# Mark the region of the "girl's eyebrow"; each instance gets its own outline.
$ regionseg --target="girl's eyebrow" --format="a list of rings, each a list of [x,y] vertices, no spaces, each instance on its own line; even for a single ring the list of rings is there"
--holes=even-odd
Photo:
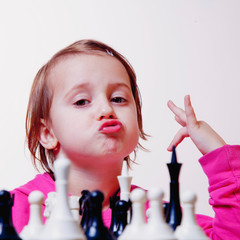
[[[74,85],[69,91],[68,90],[64,97],[66,99],[67,99],[73,95],[77,92],[82,89],[86,89],[90,88],[90,84],[87,82],[85,83],[78,84]]]
[[[126,88],[131,91],[131,88],[128,84],[124,83],[120,82],[122,83],[115,83],[109,84],[109,87],[112,89],[116,89],[122,87]]]
[[[64,98],[67,99],[71,98],[72,96],[80,90],[82,89],[86,90],[87,89],[91,89],[91,84],[88,82],[85,83],[77,84],[72,87],[65,95]],[[127,89],[127,90],[131,91],[131,88],[128,84],[120,82],[115,82],[117,83],[112,83],[108,85],[109,89],[114,90],[122,87]]]

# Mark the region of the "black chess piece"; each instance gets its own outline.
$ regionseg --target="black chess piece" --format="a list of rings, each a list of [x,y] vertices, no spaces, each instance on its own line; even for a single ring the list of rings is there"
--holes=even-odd
[[[163,207],[163,212],[166,219],[167,217],[167,213],[169,205],[169,203],[168,202],[164,202],[162,205]]]
[[[110,207],[112,211],[111,219],[111,223],[109,229],[113,234],[117,229],[118,225],[117,217],[116,204],[120,199],[120,197],[116,195],[118,194],[116,193],[118,193],[120,189],[113,195],[113,196],[109,198],[110,202]]]
[[[130,199],[128,202],[123,200],[118,200],[115,207],[116,210],[117,228],[115,232],[114,230],[114,234],[117,238],[121,235],[125,228],[128,223],[128,211],[130,208],[131,204]]]
[[[21,240],[21,239],[17,233],[13,225],[12,218],[12,208],[14,201],[14,195],[12,198],[9,192],[4,190],[1,190],[0,193],[0,239],[3,240]]]
[[[84,190],[80,193],[82,194],[79,200],[79,213],[82,217],[81,218],[80,224],[84,232],[86,231],[88,222],[88,217],[89,213],[88,215],[89,207],[89,201],[90,191],[86,190]]]
[[[170,225],[174,232],[178,225],[180,225],[182,217],[182,213],[180,204],[179,189],[179,183],[178,178],[179,180],[179,175],[182,164],[177,162],[176,152],[175,150],[175,146],[173,146],[171,163],[167,164],[169,170],[171,182],[170,180],[170,200],[169,205],[167,209],[166,216],[166,222]]]
[[[85,232],[85,234],[88,240],[117,240],[117,239],[111,232],[106,226],[105,228],[102,218],[102,205],[104,198],[104,196],[102,192],[98,191],[92,191],[89,197],[89,209],[88,214],[89,212],[87,228]]]

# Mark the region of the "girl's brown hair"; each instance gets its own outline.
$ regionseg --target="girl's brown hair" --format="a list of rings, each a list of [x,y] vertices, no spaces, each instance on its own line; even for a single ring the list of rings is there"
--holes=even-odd
[[[55,159],[54,150],[50,150],[46,149],[40,144],[39,140],[41,124],[41,119],[48,120],[50,110],[52,101],[52,92],[47,83],[47,79],[52,68],[56,65],[58,61],[67,56],[79,54],[96,54],[103,52],[111,55],[116,58],[122,63],[129,75],[131,84],[132,93],[136,104],[137,112],[137,117],[139,129],[139,135],[142,139],[146,140],[147,135],[144,133],[143,129],[141,107],[141,99],[139,90],[137,85],[135,72],[129,62],[119,53],[107,45],[98,41],[92,40],[80,40],[59,51],[40,69],[35,77],[30,94],[26,117],[26,125],[25,123],[26,131],[27,143],[32,157],[34,166],[38,169],[38,161],[43,169],[52,175],[52,166]],[[125,159],[129,162],[132,161],[128,155]],[[143,148],[139,142],[137,146]],[[136,155],[136,150],[134,150],[134,154]]]

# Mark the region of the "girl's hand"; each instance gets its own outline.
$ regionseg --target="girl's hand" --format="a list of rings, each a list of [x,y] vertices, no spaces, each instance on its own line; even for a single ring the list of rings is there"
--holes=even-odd
[[[173,146],[177,146],[178,144],[182,142],[185,137],[190,137],[194,143],[203,155],[227,144],[225,142],[205,121],[198,121],[196,118],[193,107],[192,107],[189,94],[184,99],[185,111],[177,106],[170,100],[167,104],[170,109],[175,115],[175,119],[182,127],[175,136],[167,149],[169,151],[171,151]]]

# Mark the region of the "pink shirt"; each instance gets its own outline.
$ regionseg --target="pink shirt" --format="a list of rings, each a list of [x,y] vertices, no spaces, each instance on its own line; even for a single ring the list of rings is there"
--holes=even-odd
[[[215,217],[213,218],[207,216],[201,215],[196,216],[198,223],[209,237],[211,239],[218,240],[223,239],[240,240],[240,157],[240,146],[231,146],[227,145],[203,156],[199,161],[209,181],[209,190],[210,198],[209,202],[215,212]],[[13,209],[13,222],[17,232],[20,232],[24,226],[28,223],[29,215],[28,195],[34,190],[38,190],[42,192],[46,198],[48,192],[55,191],[55,184],[49,174],[46,173],[38,175],[32,180],[26,184],[12,191],[15,195],[15,199]],[[110,226],[111,218],[111,209],[103,210],[103,220],[106,226]]]

